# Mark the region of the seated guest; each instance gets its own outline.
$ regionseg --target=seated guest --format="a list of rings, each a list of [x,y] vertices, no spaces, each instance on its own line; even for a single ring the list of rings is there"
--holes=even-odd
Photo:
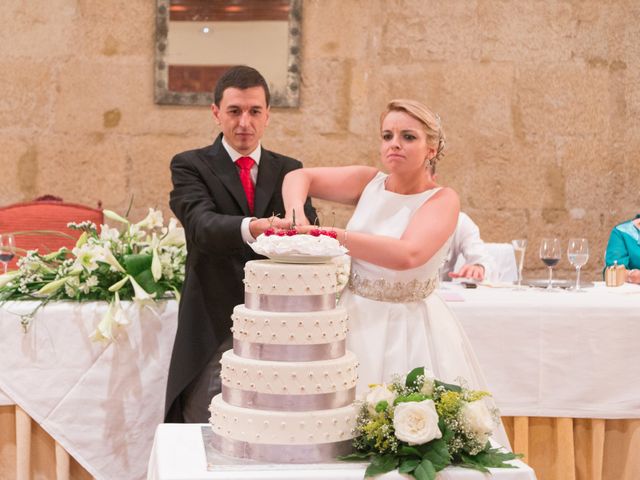
[[[640,213],[634,219],[626,221],[615,226],[610,235],[606,250],[606,254],[605,258],[606,266],[610,266],[617,262],[618,265],[624,265],[627,270],[627,276],[626,281],[632,283],[640,283]]]
[[[458,218],[456,229],[452,238],[448,255],[441,270],[441,280],[445,281],[454,278],[468,278],[481,281],[488,277],[492,264],[491,257],[485,245],[480,236],[478,227],[467,214],[460,212]],[[464,257],[465,264],[456,272],[453,271],[460,254]]]

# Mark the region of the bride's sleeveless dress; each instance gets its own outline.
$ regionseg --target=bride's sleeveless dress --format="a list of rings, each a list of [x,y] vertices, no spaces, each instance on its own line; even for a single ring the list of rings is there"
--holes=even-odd
[[[340,298],[340,304],[348,311],[349,333],[347,339],[347,348],[356,354],[359,362],[357,390],[360,394],[367,391],[369,384],[389,382],[394,374],[404,375],[415,367],[423,366],[431,370],[437,378],[443,381],[457,383],[463,378],[469,388],[487,390],[486,383],[473,350],[457,318],[435,291],[439,270],[448,251],[450,238],[425,264],[416,268],[400,271],[390,269],[352,258],[350,281]],[[346,230],[400,238],[417,210],[441,188],[434,188],[421,193],[408,195],[396,194],[385,189],[386,174],[379,172],[365,188]],[[503,429],[493,437],[503,445],[510,446]]]

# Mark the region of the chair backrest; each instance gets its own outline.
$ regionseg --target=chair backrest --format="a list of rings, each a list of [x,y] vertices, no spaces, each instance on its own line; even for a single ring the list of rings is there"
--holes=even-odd
[[[515,253],[513,247],[510,243],[487,243],[486,245],[489,253],[493,259],[495,271],[492,273],[490,281],[499,282],[516,282],[518,277]]]
[[[22,231],[45,230],[60,232],[72,236],[70,238],[48,234],[37,233],[26,235],[19,235],[15,237],[16,248],[23,250],[32,250],[36,249],[41,253],[45,254],[57,250],[62,247],[73,248],[81,232],[69,229],[66,224],[73,222],[91,221],[99,227],[105,221],[102,210],[76,204],[46,200],[14,204],[0,208],[0,233],[6,233]],[[10,268],[14,268],[18,257],[25,253],[19,250],[15,258],[10,264]]]

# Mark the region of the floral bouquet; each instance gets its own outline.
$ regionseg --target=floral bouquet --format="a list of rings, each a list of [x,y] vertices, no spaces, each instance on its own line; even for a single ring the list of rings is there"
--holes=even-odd
[[[18,261],[18,269],[0,276],[0,302],[12,300],[37,300],[41,302],[32,313],[21,316],[23,327],[26,331],[37,310],[51,300],[100,301],[109,301],[109,308],[91,338],[98,340],[113,340],[115,328],[129,323],[125,311],[120,304],[120,300],[133,300],[140,305],[147,305],[171,292],[177,297],[184,281],[184,270],[186,251],[184,230],[177,226],[177,221],[173,217],[165,228],[161,211],[150,209],[148,215],[141,221],[135,224],[111,211],[104,209],[104,216],[123,225],[118,229],[103,224],[99,230],[93,222],[69,223],[68,227],[82,232],[74,248],[70,251],[64,247],[57,251],[44,255],[32,250]]]
[[[492,447],[488,439],[499,421],[498,412],[489,408],[484,398],[491,395],[486,392],[470,390],[458,385],[444,383],[432,377],[423,367],[412,370],[404,379],[399,377],[389,385],[373,385],[362,403],[356,425],[354,445],[357,452],[340,458],[343,460],[371,460],[364,477],[371,477],[397,469],[401,473],[408,474],[419,480],[434,480],[438,472],[451,464],[474,469],[487,473],[489,467],[515,468],[506,462],[520,456]]]

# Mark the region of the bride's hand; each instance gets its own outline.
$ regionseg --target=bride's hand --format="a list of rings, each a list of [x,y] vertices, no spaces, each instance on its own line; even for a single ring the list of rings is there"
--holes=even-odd
[[[288,221],[290,225],[293,224],[294,217],[293,212],[295,210],[295,227],[304,226],[312,225],[311,224],[304,214],[304,208],[296,209],[286,212],[284,220]]]

